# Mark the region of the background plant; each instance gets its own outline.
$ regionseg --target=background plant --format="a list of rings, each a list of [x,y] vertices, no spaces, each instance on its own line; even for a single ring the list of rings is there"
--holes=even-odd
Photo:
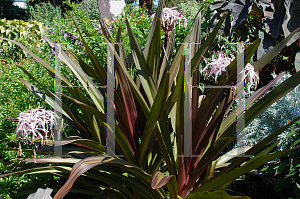
[[[45,25],[43,26],[51,27],[58,26],[55,22],[54,20],[55,18],[60,19],[62,15],[61,9],[58,7],[52,7],[54,6],[50,3],[46,3],[42,2],[33,6],[29,6],[28,15],[29,13],[29,22],[33,21],[37,21],[42,23]]]
[[[270,133],[275,131],[285,124],[294,119],[299,115],[300,111],[299,103],[298,98],[299,100],[299,88],[297,87],[271,106],[258,117],[250,123],[248,127],[245,129],[247,145],[253,145],[257,143],[266,136]],[[287,138],[285,137],[292,131],[291,127],[284,132],[277,138],[280,140],[277,146],[278,147],[278,151],[282,151],[288,149],[292,144],[292,143],[296,141],[298,137],[295,133]],[[280,81],[274,85],[275,88],[291,76],[288,72]],[[272,73],[273,78],[275,78],[277,74]],[[250,93],[247,92],[246,95],[250,96]]]
[[[43,31],[42,24],[39,22],[35,21],[29,22],[25,22],[21,20],[11,20],[1,19],[0,22],[0,33],[1,37],[3,37],[13,39],[25,45],[33,47],[33,46],[38,47],[34,50],[36,54],[37,53],[39,52],[38,48],[41,48],[42,44],[41,40]],[[0,54],[0,59],[4,59],[7,57],[12,57],[15,61],[20,62],[20,60],[26,58],[26,54],[17,46],[16,46],[10,42],[5,41],[0,39],[0,43],[2,51]]]
[[[19,146],[14,131],[17,126],[17,121],[15,121],[19,114],[19,113],[28,109],[33,109],[41,106],[50,109],[49,105],[42,100],[37,98],[20,82],[19,77],[31,81],[17,66],[17,64],[21,65],[31,72],[31,73],[41,77],[40,80],[49,90],[53,89],[54,84],[53,79],[49,77],[46,71],[38,65],[35,61],[28,59],[23,60],[19,63],[17,63],[10,58],[6,59],[2,59],[0,65],[0,102],[0,135],[1,141],[0,148],[19,148]],[[23,197],[16,194],[36,187],[36,189],[40,187],[48,187],[59,181],[59,177],[54,179],[53,174],[34,174],[29,176],[12,176],[1,178],[0,185],[0,195],[6,198],[10,198],[15,195],[19,198]],[[12,172],[21,167],[9,167],[5,164],[10,160],[25,157],[30,154],[24,152],[24,150],[34,148],[21,141],[21,147],[24,149],[22,154],[17,151],[0,151],[0,173]],[[37,157],[45,157],[44,155],[40,156],[37,151]],[[67,131],[66,127],[65,131]]]
[[[287,36],[292,31],[300,26],[297,16],[300,7],[298,1],[275,1],[271,0],[265,1],[252,0],[248,1],[242,0],[237,0],[233,1],[219,1],[212,5],[212,9],[214,13],[211,20],[212,27],[217,23],[213,21],[216,20],[226,12],[232,13],[227,18],[221,32],[223,33],[228,37],[232,37],[239,41],[251,42],[258,38],[261,38],[262,42],[256,55],[254,58],[255,60],[259,59]],[[298,43],[299,33],[297,33],[289,42],[287,46],[279,55],[263,68],[260,74],[263,84],[267,83],[272,79],[270,71],[275,71],[277,75],[282,71],[288,71],[292,74],[299,70],[296,68],[298,57]]]

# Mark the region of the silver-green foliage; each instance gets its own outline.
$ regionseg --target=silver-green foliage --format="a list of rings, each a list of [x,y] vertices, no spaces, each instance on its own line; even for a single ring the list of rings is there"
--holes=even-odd
[[[253,145],[257,143],[268,135],[275,131],[300,115],[300,102],[299,104],[300,90],[298,86],[290,92],[272,105],[258,117],[251,122],[245,129],[245,137],[247,145]],[[282,151],[288,149],[293,142],[300,137],[295,134],[288,137],[287,136],[291,131],[291,127],[284,132],[278,136],[279,143],[277,144],[278,150]],[[289,73],[286,73],[279,82],[274,85],[275,88],[291,76]],[[247,96],[254,92],[252,91],[245,91]],[[277,74],[272,73],[273,78],[275,78]]]

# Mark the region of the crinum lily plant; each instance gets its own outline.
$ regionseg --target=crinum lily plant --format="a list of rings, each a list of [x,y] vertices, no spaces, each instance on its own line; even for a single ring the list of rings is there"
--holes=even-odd
[[[79,192],[99,198],[146,198],[153,199],[172,198],[233,198],[224,190],[242,175],[292,150],[274,153],[270,153],[277,143],[276,136],[295,123],[299,117],[268,136],[254,146],[242,148],[243,156],[221,155],[224,150],[237,136],[243,129],[236,129],[236,109],[230,112],[235,99],[229,88],[210,89],[205,95],[200,95],[199,88],[192,88],[192,99],[185,97],[185,62],[185,49],[188,43],[196,44],[192,48],[190,63],[186,67],[191,66],[193,86],[199,84],[199,67],[203,60],[215,39],[226,15],[221,18],[217,26],[201,44],[201,8],[197,15],[190,30],[174,56],[173,53],[175,33],[172,29],[162,60],[161,21],[164,1],[160,0],[143,52],[127,20],[126,24],[134,63],[138,72],[136,80],[132,78],[128,71],[129,64],[122,42],[120,26],[116,39],[112,37],[104,23],[99,20],[108,48],[107,66],[112,63],[112,55],[114,60],[116,87],[114,93],[115,117],[114,121],[115,137],[115,153],[111,155],[106,154],[106,128],[113,128],[108,125],[105,109],[105,101],[108,90],[96,86],[107,84],[105,63],[100,62],[81,34],[75,20],[74,22],[92,64],[88,64],[76,54],[68,50],[62,51],[61,59],[74,73],[82,85],[90,84],[85,89],[88,97],[78,88],[73,86],[67,78],[62,76],[61,83],[68,91],[70,95],[62,95],[79,105],[83,115],[82,120],[62,102],[62,116],[79,135],[68,137],[62,141],[62,156],[51,156],[47,158],[38,158],[33,167],[33,159],[26,158],[17,166],[26,168],[13,173],[16,175],[47,172],[67,178],[66,183],[56,192],[55,199],[62,198],[70,191]],[[298,72],[267,94],[262,95],[279,80],[283,73],[263,87],[257,90],[253,95],[246,99],[244,117],[246,126],[273,103],[300,84],[300,73]],[[297,29],[264,56],[252,64],[256,73],[280,52],[295,33]],[[31,83],[21,80],[35,95],[45,100],[49,105],[54,106],[56,96],[40,84],[38,80],[20,66],[23,71],[42,87],[43,91],[38,89]],[[217,76],[218,85],[236,85],[238,60],[236,58],[231,60],[227,67],[227,72]],[[185,113],[184,104],[191,99],[191,144],[187,147],[185,133]],[[260,40],[256,40],[237,56],[244,56],[244,64],[247,65],[259,46]],[[2,38],[17,44],[46,68],[52,77],[55,73],[54,68],[18,42]],[[50,39],[44,37],[52,49],[57,46]],[[189,147],[192,155],[186,154],[184,149]],[[45,165],[45,163],[58,163],[53,166]],[[173,57],[171,62],[165,57]],[[12,174],[8,173],[0,176],[7,176]],[[237,93],[243,92],[237,88]]]

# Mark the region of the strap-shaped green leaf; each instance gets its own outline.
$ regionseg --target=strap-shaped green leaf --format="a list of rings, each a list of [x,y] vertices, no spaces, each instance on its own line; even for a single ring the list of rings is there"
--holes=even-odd
[[[203,56],[205,56],[207,52],[211,47],[214,42],[219,30],[227,15],[228,14],[224,14],[213,31],[204,42],[201,46],[199,50],[197,51],[192,60],[192,71],[193,71],[198,67],[200,63],[203,58]],[[197,23],[195,28],[197,28],[197,26],[200,26]],[[197,41],[197,37],[196,36],[195,41]],[[200,29],[201,31],[201,28]]]
[[[150,30],[147,39],[143,54],[144,54],[145,59],[148,59],[150,52],[150,46],[153,41],[153,38],[154,32],[157,26],[157,24],[158,22],[160,26],[160,22],[162,19],[162,15],[164,4],[164,0],[160,0],[156,11],[154,19],[150,28]],[[159,21],[157,20],[160,19]]]
[[[20,43],[13,40],[8,39],[0,37],[0,39],[1,39],[12,42],[13,43],[17,45],[21,48],[27,53],[31,56],[46,69],[51,76],[52,77],[54,77],[55,71],[53,67],[49,65],[49,64],[32,52],[30,50]],[[62,76],[61,83],[62,81],[62,85],[71,86],[73,85],[71,83],[66,77]],[[67,88],[68,91],[73,95],[74,95],[74,90],[76,89]],[[45,36],[44,37],[45,39]]]
[[[159,65],[160,61],[161,43],[161,28],[160,19],[157,19],[156,26],[153,35],[152,42],[150,43],[150,47],[149,54],[147,59],[147,63],[155,81],[157,81],[159,73],[159,69],[160,67]]]
[[[144,161],[146,157],[144,157],[146,150],[148,147],[150,139],[154,132],[154,128],[155,128],[157,122],[161,117],[166,104],[167,99],[169,92],[169,73],[167,73],[164,79],[163,83],[159,89],[159,90],[155,99],[152,107],[151,108],[149,116],[145,126],[142,138],[142,142],[139,149],[138,154],[138,163],[140,166],[143,165]]]
[[[151,71],[142,52],[140,45],[137,40],[131,28],[127,19],[126,18],[126,23],[131,46],[132,50],[133,57],[135,65],[138,71],[138,74],[145,92],[150,103],[150,105],[152,105],[154,100],[157,93],[157,88]]]
[[[237,178],[242,175],[258,167],[263,165],[268,162],[283,155],[288,153],[288,152],[292,151],[292,149],[281,152],[273,153],[272,154],[262,155],[254,160],[248,163],[250,164],[246,164],[239,168],[235,168],[233,171],[229,172],[228,173],[218,177],[212,178],[208,181],[200,186],[197,190],[193,191],[196,193],[199,193],[212,190],[213,189],[225,183]]]
[[[271,143],[277,136],[286,130],[290,127],[295,123],[300,120],[300,116],[299,116],[288,124],[285,125],[269,135],[262,140],[258,143],[249,149],[245,154],[248,155],[252,155],[256,153],[267,145]],[[223,172],[227,172],[235,168],[243,162],[247,160],[249,158],[245,157],[240,157],[238,158],[228,166],[221,171]]]
[[[247,109],[260,97],[267,91],[277,82],[282,78],[285,73],[284,71],[283,73],[279,74],[276,78],[271,81],[266,85],[253,93],[250,97],[246,99],[245,104],[245,109]],[[240,104],[239,107],[238,107],[231,112],[224,120],[221,125],[219,132],[220,135],[227,129],[229,125],[236,121],[236,110],[242,106],[244,106],[244,104]]]
[[[75,62],[83,69],[85,73],[91,77],[92,77],[100,83],[98,84],[101,84],[101,80],[100,79],[97,75],[95,70],[83,60],[80,56],[73,52],[69,50],[67,50],[68,55],[70,55]]]
[[[148,182],[150,181],[151,183],[151,176],[150,176],[138,167],[125,161],[120,160],[116,158],[114,158],[107,156],[97,156],[93,157],[90,157],[82,160],[74,165],[72,169],[71,173],[67,181],[64,185],[57,193],[54,198],[55,199],[61,198],[67,194],[78,177],[90,169],[98,165],[105,164],[106,164],[122,168],[129,171],[129,172],[133,172],[140,180]],[[159,191],[161,190],[152,190],[151,195],[147,197],[157,198],[160,199],[166,197]]]
[[[184,156],[184,147],[183,143],[184,143],[183,137],[184,127],[184,94],[183,96],[184,90],[184,56],[181,56],[181,59],[179,71],[177,78],[176,91],[177,95],[176,110],[176,115],[175,130],[177,151],[176,155],[180,155],[177,157],[178,165],[178,172],[177,183],[178,192],[179,196],[186,183],[186,169],[183,154]]]
[[[159,73],[158,79],[156,84],[159,86],[163,77],[166,72],[166,71],[170,69],[169,61],[170,61],[173,54],[174,46],[175,48],[175,29],[173,29],[169,35],[169,42],[168,40],[166,49],[163,49],[164,53],[163,52],[164,56],[163,59]]]
[[[147,118],[149,117],[150,110],[144,98],[139,89],[135,83],[132,79],[129,73],[128,72],[124,62],[120,57],[114,50],[114,48],[112,44],[104,37],[104,38],[107,42],[109,49],[113,51],[117,62],[120,64],[115,66],[118,67],[119,65],[124,74],[125,76],[126,74],[127,79],[129,82],[135,95],[141,106],[143,111]]]
[[[246,126],[261,113],[266,109],[272,104],[286,94],[295,87],[299,85],[300,81],[300,73],[298,72],[273,90],[251,107],[245,112],[245,124]],[[236,135],[236,133],[241,133],[236,131],[235,124],[231,124],[225,131],[216,142],[204,156],[200,159],[199,165],[203,165],[201,168],[204,168],[206,163],[211,161],[215,159],[220,152],[227,146]],[[267,141],[264,141],[264,144],[260,143],[256,146],[252,147],[257,151],[264,147],[265,145],[273,140],[277,134],[283,132],[285,128],[280,128],[274,135],[272,134],[267,137]],[[250,149],[246,154],[252,155],[255,151]],[[200,172],[200,167],[198,171]]]
[[[69,67],[78,79],[82,85],[86,90],[90,96],[94,103],[97,108],[104,113],[105,112],[104,107],[104,98],[100,92],[95,86],[93,81],[90,78],[75,61],[71,58],[62,50],[61,53],[61,58],[64,63]],[[52,42],[52,41],[47,38],[45,38],[49,45],[54,48],[54,47],[58,48],[58,46]]]
[[[136,163],[136,162],[129,144],[119,127],[115,122],[115,136],[116,140],[119,144],[122,149],[122,151],[124,154],[128,162]],[[88,105],[81,102],[64,94],[62,95],[64,96],[85,108],[88,111],[93,115],[99,119],[103,124],[107,126],[106,121],[106,114],[105,114],[94,108],[89,106]]]
[[[208,93],[202,103],[198,111],[195,120],[200,122],[194,122],[193,127],[193,133],[194,139],[193,150],[195,151],[198,143],[199,143],[203,131],[209,121],[212,114],[215,109],[222,98],[223,95],[225,91],[224,87],[223,89],[210,89]],[[231,85],[235,78],[236,78],[237,70],[236,71],[237,65],[237,58],[235,58],[228,66],[227,68],[228,74],[223,73],[218,79],[218,84],[223,85]],[[249,62],[251,57],[252,57],[259,45],[260,40],[257,40],[254,42],[244,50],[245,56],[245,65]]]

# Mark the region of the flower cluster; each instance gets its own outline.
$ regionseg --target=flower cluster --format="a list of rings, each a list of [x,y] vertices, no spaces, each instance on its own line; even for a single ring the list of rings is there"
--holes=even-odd
[[[164,8],[163,11],[161,25],[162,23],[162,28],[167,32],[171,31],[174,28],[178,25],[177,22],[179,22],[179,27],[181,22],[182,23],[183,21],[185,28],[187,25],[187,19],[181,14],[183,14],[183,10],[180,14],[176,9],[176,7],[172,7],[174,8]],[[155,15],[154,13],[151,17],[151,23],[154,19]]]
[[[254,68],[249,62],[244,68],[245,75],[250,83],[250,84],[249,88],[250,87],[253,85],[255,85],[255,90],[257,86],[257,85],[259,82],[259,77],[255,71],[254,72]]]
[[[46,110],[42,108],[38,108],[36,109],[30,110],[26,112],[21,112],[18,118],[19,122],[15,132],[18,138],[21,134],[21,137],[26,141],[33,141],[38,138],[41,138],[43,144],[43,139],[47,140],[48,137],[52,137],[53,140],[53,132],[54,126],[57,126],[59,118],[54,112],[50,110]],[[30,136],[31,138],[33,140],[30,140]]]
[[[217,80],[218,76],[222,74],[222,72],[223,72],[227,71],[227,67],[231,62],[234,59],[232,58],[224,57],[223,53],[221,52],[218,58],[214,59],[210,59],[206,58],[204,58],[211,61],[209,62],[203,70],[206,70],[206,78],[208,78],[214,76],[215,82],[217,82]],[[210,70],[209,68],[210,65]]]
[[[223,72],[227,71],[227,67],[234,59],[235,58],[224,57],[223,53],[221,52],[219,55],[219,57],[215,59],[212,59],[204,58],[210,61],[203,70],[206,70],[206,74],[205,77],[208,78],[213,76],[215,80],[216,83],[217,81],[217,79],[222,73]],[[244,71],[244,76],[243,80],[247,79],[250,83],[249,89],[252,85],[255,85],[255,89],[259,81],[259,77],[255,71],[254,72],[254,67],[249,63],[248,63],[241,72],[242,74]],[[210,69],[209,67],[210,65]]]

